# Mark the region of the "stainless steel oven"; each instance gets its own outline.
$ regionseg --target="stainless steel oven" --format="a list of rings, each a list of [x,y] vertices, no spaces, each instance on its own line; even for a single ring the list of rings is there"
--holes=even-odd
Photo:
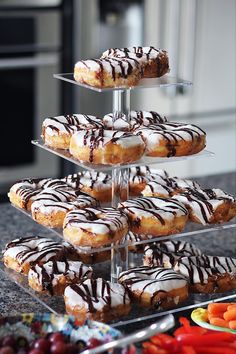
[[[59,162],[56,157],[34,148],[30,143],[31,139],[40,137],[42,120],[47,116],[60,114],[60,94],[58,81],[53,78],[53,73],[60,71],[61,35],[61,13],[59,8],[60,0],[42,1],[4,1],[0,0],[0,70],[1,114],[0,165],[0,188],[26,176],[56,176],[59,172]]]

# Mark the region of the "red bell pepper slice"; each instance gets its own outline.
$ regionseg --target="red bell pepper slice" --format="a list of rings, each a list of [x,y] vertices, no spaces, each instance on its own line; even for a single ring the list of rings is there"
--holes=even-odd
[[[217,346],[219,342],[233,342],[235,339],[235,335],[227,332],[214,332],[207,334],[203,335],[187,334],[181,334],[176,337],[177,341],[183,345],[201,346]]]
[[[193,347],[191,346],[183,346],[182,349],[181,354],[197,354],[197,353]]]
[[[224,346],[218,347],[219,346],[215,347],[198,347],[197,350],[197,354],[236,354],[236,349],[227,347],[228,346]]]

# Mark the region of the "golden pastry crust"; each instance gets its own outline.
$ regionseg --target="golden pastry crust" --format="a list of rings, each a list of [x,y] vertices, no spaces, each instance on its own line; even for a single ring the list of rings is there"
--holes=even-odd
[[[111,251],[109,250],[105,250],[105,251],[100,248],[99,252],[92,252],[92,251],[91,247],[89,251],[85,252],[85,250],[83,250],[83,247],[77,247],[76,250],[77,250],[78,258],[82,263],[91,265],[93,264],[105,262],[111,259]],[[88,250],[88,247],[84,247],[87,248]]]
[[[83,162],[97,164],[109,164],[109,165],[133,162],[141,158],[144,152],[145,146],[141,138],[135,140],[135,135],[118,131],[102,130],[89,130],[85,131],[81,131],[74,134],[71,139],[70,146],[70,152],[73,157]]]
[[[63,232],[64,238],[74,246],[88,247],[100,247],[114,243],[122,239],[128,233],[128,223],[127,216],[121,211],[111,208],[87,208],[83,210],[72,211],[67,214],[64,221]]]
[[[42,137],[46,145],[51,147],[55,149],[62,149],[64,150],[69,149],[71,134],[66,134],[61,132],[56,136],[52,136],[48,134],[44,126],[42,129]]]
[[[90,319],[92,320],[106,323],[121,317],[128,315],[131,309],[131,305],[119,305],[112,309],[108,306],[104,306],[103,311],[97,311],[94,313],[87,313],[87,310],[79,305],[72,307],[68,304],[68,297],[64,296],[66,312],[67,314],[75,316],[79,321],[83,323],[86,319]]]
[[[229,274],[223,274],[225,275],[221,275],[210,277],[209,276],[208,282],[205,284],[198,283],[194,284],[190,284],[189,288],[190,292],[197,293],[221,293],[230,291],[236,289],[236,277],[235,275],[233,276]]]
[[[130,230],[135,233],[147,235],[155,237],[160,236],[164,236],[174,234],[179,232],[183,230],[188,219],[188,212],[184,205],[180,203],[176,204],[172,198],[167,199],[156,197],[139,197],[141,198],[131,199],[126,201],[119,204],[119,208],[121,208],[127,215],[129,219],[130,225]]]
[[[169,61],[167,53],[166,52],[162,54],[156,59],[151,59],[145,66],[143,74],[143,78],[152,78],[161,77],[169,72]]]
[[[28,210],[29,211],[30,211],[32,203],[33,203],[33,198],[40,192],[38,191],[32,191],[31,197],[29,197],[29,199],[27,201],[23,199],[20,195],[18,195],[14,192],[11,189],[8,194],[9,199],[11,203],[19,208]]]

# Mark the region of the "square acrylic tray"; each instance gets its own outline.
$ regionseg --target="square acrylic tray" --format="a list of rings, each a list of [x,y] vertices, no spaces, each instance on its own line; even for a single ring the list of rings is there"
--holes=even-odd
[[[187,87],[193,85],[190,81],[182,79],[177,77],[173,77],[168,75],[165,75],[159,78],[148,78],[140,80],[139,84],[135,86],[130,87],[126,87],[120,86],[122,87],[106,88],[101,88],[95,87],[75,81],[73,73],[62,73],[58,74],[53,74],[54,78],[74,84],[78,86],[98,92],[105,92],[121,90],[121,91],[128,90],[140,89],[151,88],[181,86],[185,86]]]
[[[125,317],[116,320],[111,323],[114,327],[150,320],[168,313],[174,313],[204,306],[213,301],[230,301],[236,299],[236,295],[235,290],[223,293],[201,294],[191,294],[187,300],[174,308],[166,310],[156,309],[145,309],[140,307],[136,304],[133,304],[131,312]],[[185,238],[185,241],[192,242],[204,252],[202,253],[220,256],[229,256],[234,257],[235,232],[232,228],[224,229],[222,228],[221,230],[217,229],[215,233],[208,233],[201,237],[192,239],[191,236]],[[0,262],[0,271],[7,275],[9,279],[17,284],[48,310],[56,314],[61,313],[65,313],[64,301],[62,296],[57,296],[53,297],[49,295],[37,293],[28,286],[27,278],[23,275],[6,268],[2,262]],[[110,280],[110,261],[92,265],[95,276]],[[134,266],[141,265],[143,255],[137,253],[132,255],[131,259],[130,266]],[[5,245],[1,245],[3,249]]]
[[[165,236],[153,237],[138,241],[127,241],[124,239],[122,240],[114,246],[111,245],[97,248],[81,247],[75,247],[79,251],[84,254],[91,254],[98,253],[102,251],[108,251],[114,248],[117,250],[127,247],[132,246],[138,246],[145,245],[150,243],[164,241],[171,239],[178,239],[192,237],[204,237],[206,234],[211,233],[220,232],[224,230],[230,230],[236,228],[236,224],[232,219],[232,221],[219,225],[211,225],[203,226],[203,225],[190,222],[187,223],[185,228],[181,233]],[[64,240],[63,234],[63,230],[60,228],[50,228],[43,225],[39,224],[40,225],[48,230],[54,232],[52,233]],[[33,220],[32,216],[30,212],[23,209],[19,208],[12,204],[12,206]]]
[[[154,157],[144,156],[139,160],[132,163],[115,165],[100,165],[89,163],[84,163],[72,157],[68,150],[56,149],[45,145],[42,139],[37,140],[31,140],[32,144],[65,159],[75,164],[76,165],[88,170],[96,170],[97,172],[102,171],[111,171],[117,168],[121,169],[126,168],[132,167],[139,166],[158,164],[169,162],[176,162],[186,160],[190,160],[198,158],[209,157],[213,157],[214,153],[207,150],[204,150],[196,154],[187,156],[175,157]]]

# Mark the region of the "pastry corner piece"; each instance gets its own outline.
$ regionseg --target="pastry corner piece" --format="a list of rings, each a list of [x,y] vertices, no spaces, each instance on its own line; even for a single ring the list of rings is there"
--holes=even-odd
[[[101,58],[130,58],[134,59],[138,61],[141,67],[142,71],[142,78],[151,78],[160,77],[164,75],[170,71],[169,65],[169,61],[168,52],[165,50],[151,46],[144,47],[138,46],[132,46],[134,47],[120,48],[112,48],[107,50],[103,53]]]
[[[64,295],[65,304],[67,313],[76,316],[77,319],[83,322],[87,319],[98,320],[98,321],[107,322],[128,314],[131,308],[128,293],[122,285],[117,283],[112,283],[101,278],[96,279],[85,279],[75,284],[66,287]]]
[[[41,265],[49,261],[56,260],[73,259],[77,257],[76,251],[71,246],[66,243],[59,243],[55,241],[45,237],[35,236],[24,237],[18,238],[7,243],[3,252],[3,261],[5,266],[17,272],[27,275],[31,267],[37,264]]]
[[[137,85],[141,77],[141,69],[139,64],[136,60],[127,58],[123,59],[119,58],[108,58],[106,59],[94,59],[84,60],[80,61],[75,64],[74,73],[74,77],[76,81],[85,84],[95,87],[100,88],[125,87],[131,87]]]

